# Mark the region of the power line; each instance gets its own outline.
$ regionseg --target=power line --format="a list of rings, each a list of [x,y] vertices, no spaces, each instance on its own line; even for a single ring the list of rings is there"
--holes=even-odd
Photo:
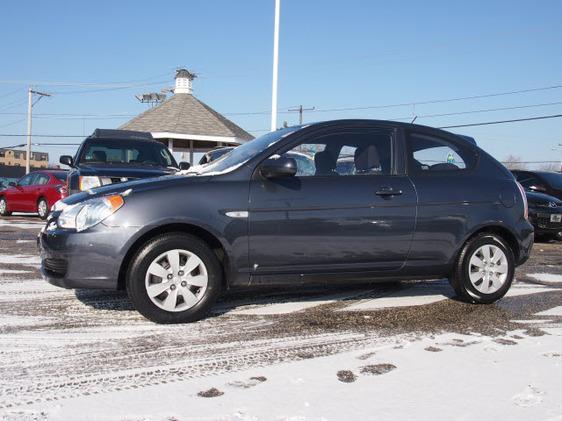
[[[449,116],[459,115],[463,115],[477,113],[491,112],[513,110],[530,108],[559,105],[562,105],[562,101],[560,102],[555,102],[536,104],[523,105],[519,106],[503,107],[485,109],[481,109],[464,111],[447,113],[419,115],[418,118],[429,118]]]
[[[19,89],[14,90],[0,96],[0,98],[5,98],[21,92],[21,88],[17,88]]]
[[[557,89],[562,89],[562,84],[550,86],[517,90],[492,93],[459,97],[405,102],[400,103],[353,107],[331,108],[318,108],[313,111],[316,112],[331,112],[354,111],[374,109],[381,109],[402,107],[409,106],[424,105],[462,101],[467,100],[479,99],[519,94]],[[225,113],[225,115],[257,115],[268,114],[272,111],[241,112]],[[278,111],[282,113],[283,112],[280,108]]]
[[[163,80],[165,81],[153,82],[155,83],[135,84],[126,86],[122,86],[107,88],[103,88],[91,90],[71,91],[62,91],[54,92],[58,95],[79,94],[89,93],[106,92],[110,91],[123,90],[142,87],[147,87],[169,83],[169,80]]]
[[[454,128],[470,127],[477,126],[490,125],[510,123],[527,121],[540,120],[556,118],[562,117],[562,114],[556,114],[558,115],[540,116],[532,117],[515,119],[507,120],[494,121],[490,122],[474,123],[458,125],[442,126],[437,128],[443,129]]]
[[[24,118],[19,119],[10,123],[3,125],[0,126],[0,128],[8,127],[24,121],[26,120],[25,116]]]
[[[52,86],[71,87],[102,88],[120,88],[137,87],[146,86],[146,80],[138,82],[113,82],[105,83],[87,82],[65,81],[43,81],[37,80],[33,81],[19,80],[0,80],[0,84],[10,84],[29,85]],[[164,83],[162,82],[152,82],[155,83]]]
[[[459,125],[453,125],[437,127],[437,128],[442,129],[468,127],[488,125],[501,124],[520,122],[529,121],[549,119],[557,118],[561,118],[562,114],[555,114],[557,115],[534,116],[535,117],[522,118],[506,120],[502,120],[487,122],[472,123]],[[52,138],[84,138],[84,135],[66,135],[44,134],[34,134],[35,137]],[[22,137],[27,136],[26,134],[0,134],[0,137]],[[251,130],[256,132],[261,131],[270,131],[265,129],[257,129],[255,130]]]
[[[18,100],[0,107],[0,111],[6,110],[18,106],[27,102],[27,99],[22,99],[24,100]]]

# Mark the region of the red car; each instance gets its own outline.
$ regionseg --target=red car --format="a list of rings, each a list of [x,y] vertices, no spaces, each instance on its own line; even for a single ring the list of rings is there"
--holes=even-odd
[[[38,213],[41,219],[46,219],[53,204],[61,199],[61,194],[66,182],[67,172],[60,170],[43,170],[30,173],[19,180],[15,183],[10,183],[8,188],[0,191],[0,216],[9,216],[13,212],[21,212]]]

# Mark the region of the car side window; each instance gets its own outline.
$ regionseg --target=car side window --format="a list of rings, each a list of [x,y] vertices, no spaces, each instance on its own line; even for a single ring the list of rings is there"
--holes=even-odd
[[[410,166],[413,171],[419,173],[442,171],[459,171],[472,168],[476,162],[476,154],[467,149],[462,148],[452,143],[440,138],[419,134],[411,134],[409,137],[409,154]]]
[[[35,174],[29,174],[27,175],[18,181],[18,185],[21,186],[28,186],[33,184],[33,179],[35,178]]]
[[[34,181],[34,184],[37,185],[44,185],[48,183],[49,182],[49,178],[47,175],[43,174],[39,174]]]
[[[295,159],[298,177],[317,176],[383,175],[392,173],[392,132],[387,130],[374,130],[372,131],[348,132],[325,135],[304,141],[281,155],[285,157]]]

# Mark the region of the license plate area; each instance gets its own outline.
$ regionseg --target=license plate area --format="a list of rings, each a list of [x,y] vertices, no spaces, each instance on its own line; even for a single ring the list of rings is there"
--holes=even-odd
[[[552,214],[550,217],[550,222],[558,223],[562,222],[562,214]]]

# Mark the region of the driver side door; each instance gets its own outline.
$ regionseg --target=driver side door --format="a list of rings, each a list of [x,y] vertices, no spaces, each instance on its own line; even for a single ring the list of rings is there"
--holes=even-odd
[[[13,211],[28,211],[28,202],[31,196],[30,187],[33,183],[34,177],[35,179],[35,174],[32,173],[22,177],[12,189],[8,198],[10,209]]]
[[[403,174],[397,174],[394,167],[394,158],[396,151],[395,138],[393,130],[372,127],[333,132],[304,140],[282,152],[283,156],[295,159],[298,171],[293,177],[267,179],[259,175],[259,167],[250,184],[249,227],[249,254],[252,283],[276,283],[282,279],[297,282],[307,275],[324,274],[397,271],[403,266],[409,250],[415,225],[416,195],[410,180]],[[354,163],[362,167],[339,174],[337,168],[338,160],[348,159],[353,156]],[[365,157],[370,154],[374,161],[371,169],[366,171]],[[373,153],[364,154],[368,147]]]

